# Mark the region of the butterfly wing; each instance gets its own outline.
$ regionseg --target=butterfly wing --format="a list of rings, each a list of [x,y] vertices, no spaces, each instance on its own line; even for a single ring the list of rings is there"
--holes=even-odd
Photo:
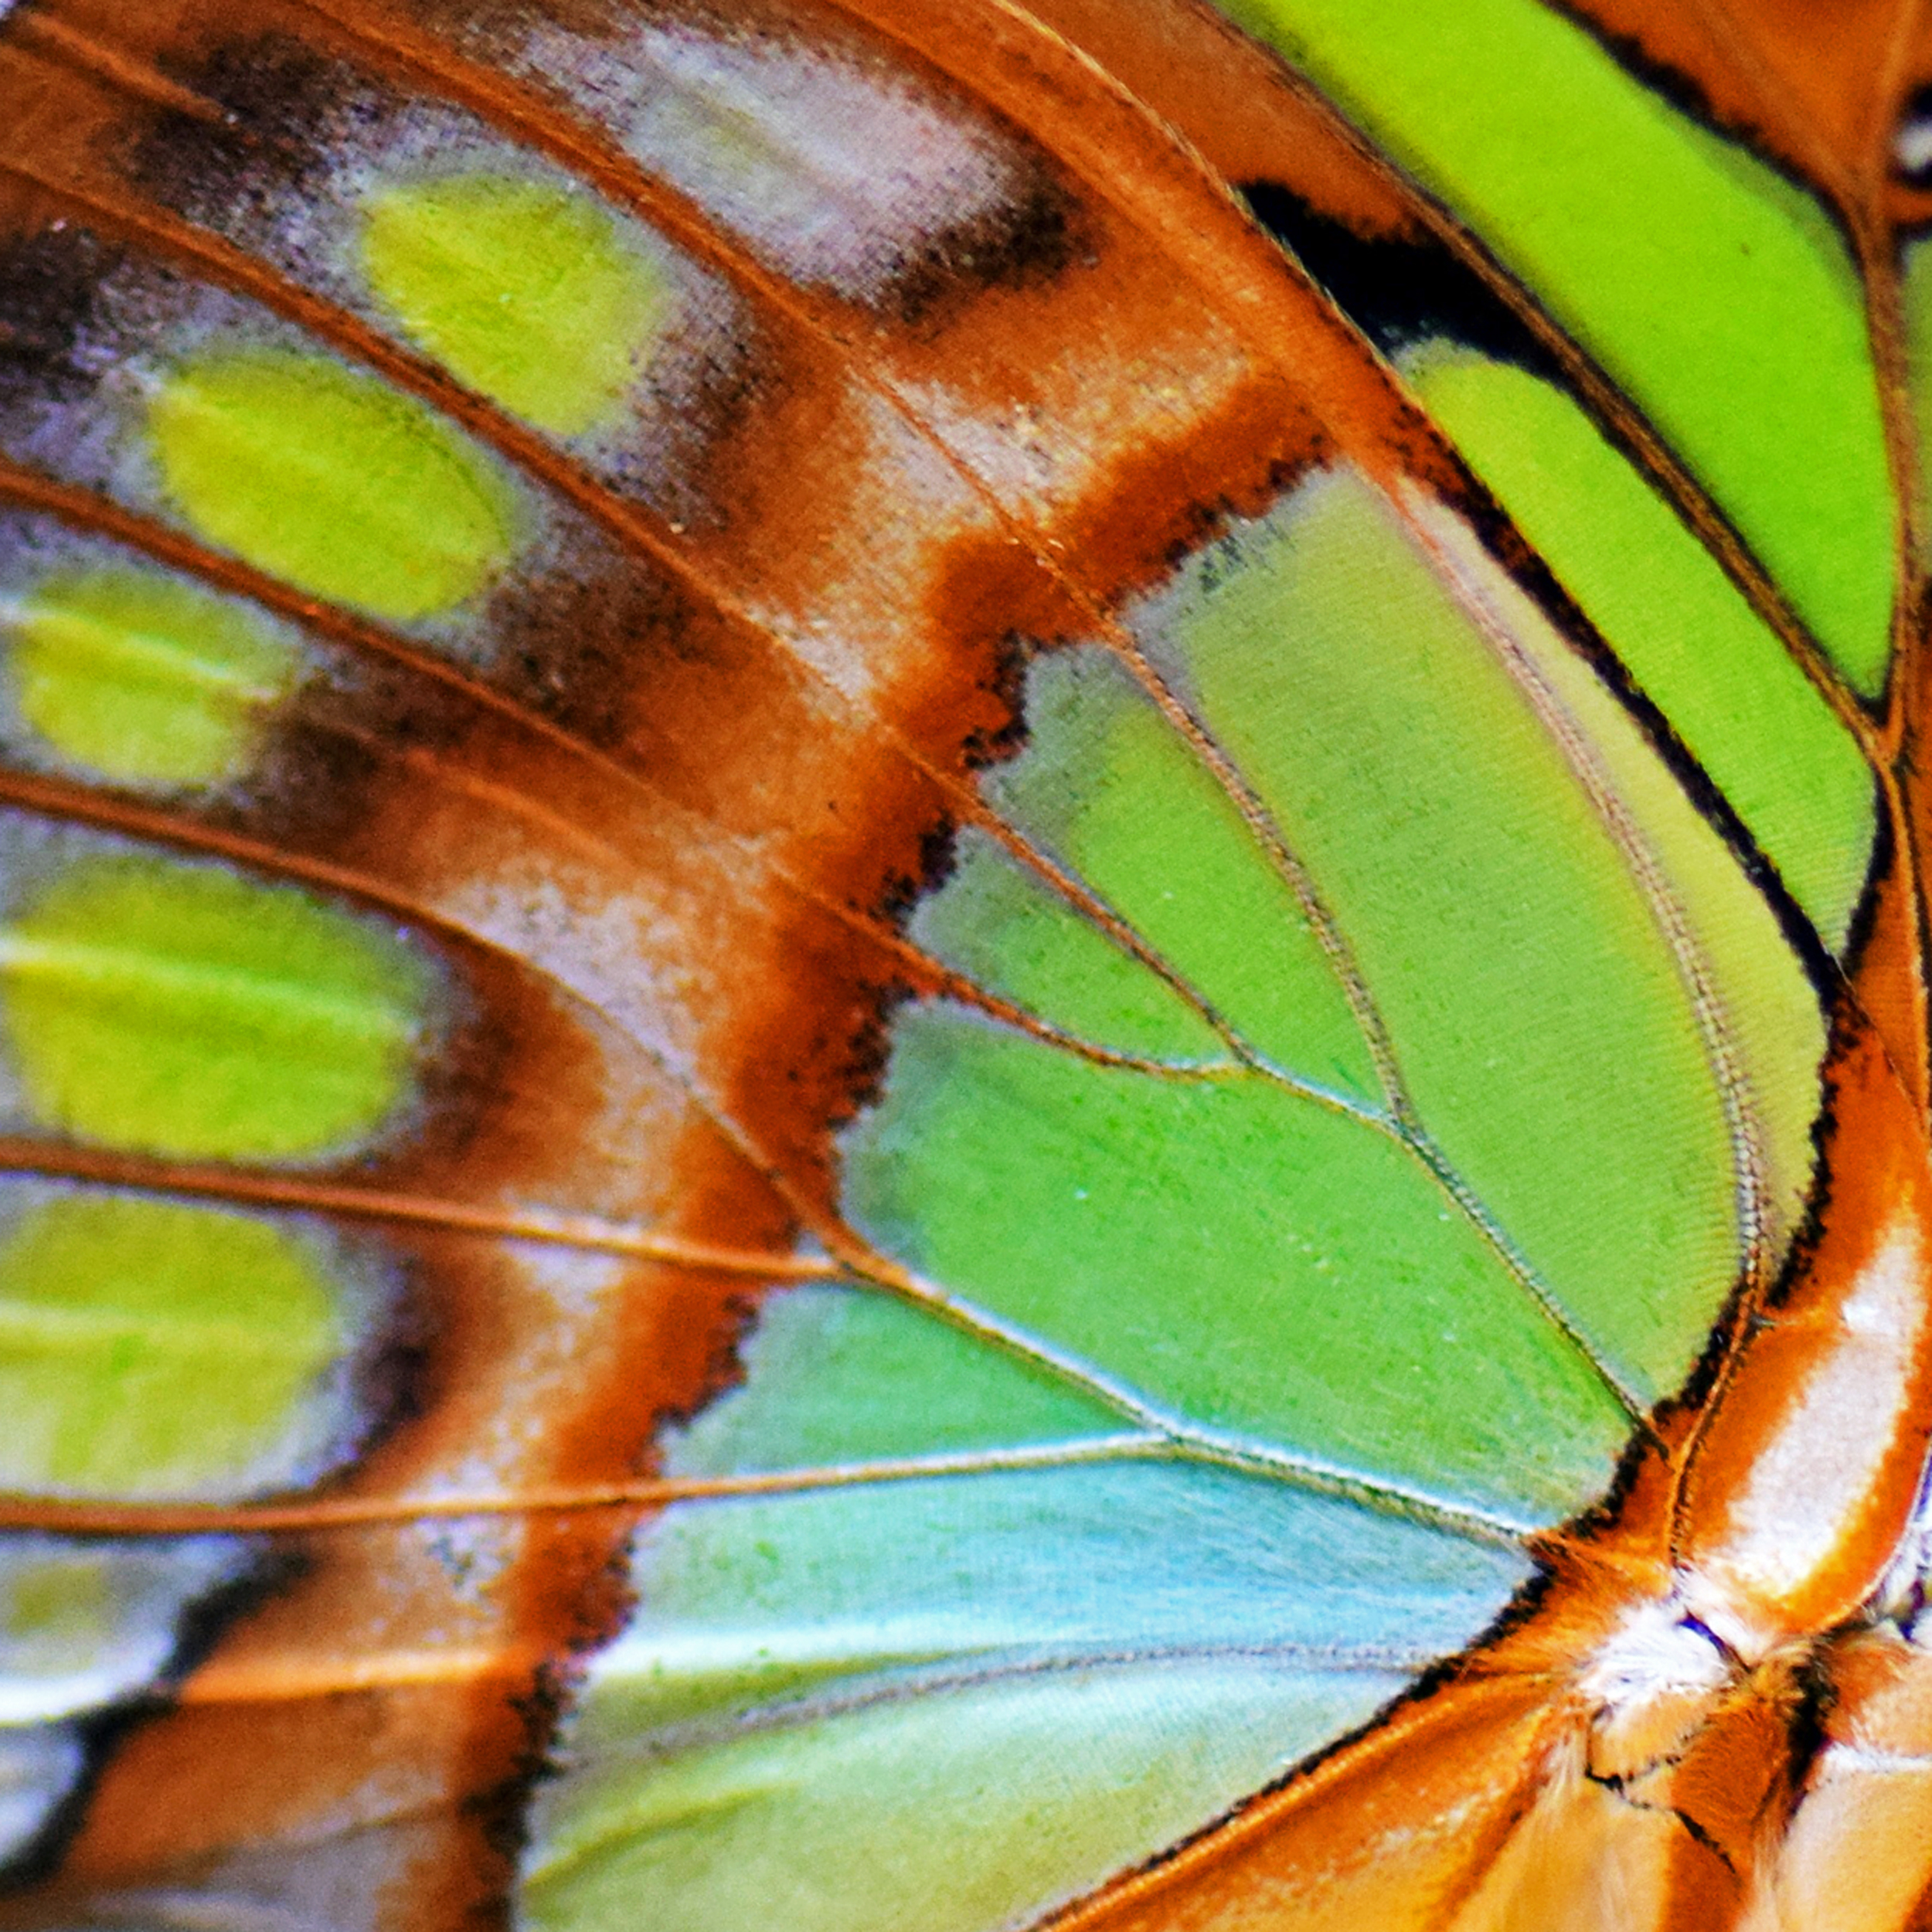
[[[1883,680],[1896,567],[1886,430],[1852,253],[1797,188],[1674,110],[1568,21],[1498,3],[1466,35],[1337,8],[1265,21],[1323,95],[1203,17],[1060,9],[213,7],[41,0],[6,26],[14,332],[1,485],[14,509],[12,1030],[27,1376],[51,1444],[12,1474],[19,1624],[66,1672],[22,1729],[19,1847],[43,1915],[439,1923],[501,1903],[545,1925],[955,1925],[1011,1923],[1068,1902],[1278,1781],[1314,1825],[1196,1838],[1210,1910],[1361,1918],[1437,1925],[1507,1850],[1548,1769],[1553,1699],[1527,1667],[1419,1702],[1316,1774],[1295,1773],[1478,1635],[1535,1574],[1527,1542],[1603,1496],[1635,1423],[1689,1374],[1738,1282],[1762,1291],[1804,1207],[1825,1022],[1878,822],[1863,696]],[[105,1346],[40,1308],[106,1310]]]

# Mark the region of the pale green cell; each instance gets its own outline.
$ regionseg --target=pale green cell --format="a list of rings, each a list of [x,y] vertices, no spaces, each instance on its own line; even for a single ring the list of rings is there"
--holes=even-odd
[[[1294,1743],[1327,1739],[1361,1722],[1401,1685],[1393,1675],[1198,1665],[1057,1674],[1049,1685],[995,1682],[975,1692],[884,1701],[832,1723],[706,1743],[645,1774],[629,1765],[546,1791],[545,1810],[555,1822],[526,1866],[519,1923],[538,1932],[770,1932],[777,1900],[788,1932],[974,1932],[1023,1923],[1192,1831],[1286,1768]]]
[[[1117,1412],[922,1310],[869,1291],[808,1286],[767,1296],[756,1328],[741,1346],[747,1383],[713,1403],[685,1430],[672,1434],[664,1447],[666,1473],[682,1477],[831,1465],[998,1447],[1117,1433],[1122,1424]]]
[[[956,869],[943,891],[923,900],[911,925],[911,937],[945,964],[1080,1039],[1130,1054],[1175,1062],[1228,1062],[1227,1048],[1199,1013],[1158,975],[983,835],[970,832],[962,837]]]
[[[671,1510],[642,1532],[633,1570],[638,1604],[627,1634],[594,1662],[535,1815],[521,1905],[525,1924],[585,1932],[629,1926],[763,1932],[780,1897],[787,1926],[858,1932],[1031,1924],[1041,1908],[1148,1855],[1367,1716],[1435,1655],[1454,1650],[1489,1621],[1526,1571],[1519,1557],[1278,1484],[1208,1469],[1127,1464],[866,1485]],[[777,1413],[795,1392],[790,1373],[755,1365],[747,1396]],[[918,1415],[917,1389],[901,1392],[908,1422]]]
[[[1557,9],[1518,0],[1223,0],[1235,18],[1281,49],[1406,168],[1462,216],[1638,403],[1743,532],[1852,682],[1869,693],[1881,685],[1886,662],[1893,579],[1893,509],[1859,281],[1842,236],[1811,197],[1645,87]]]
[[[1412,359],[1404,370],[1413,386],[1727,798],[1831,947],[1842,947],[1869,862],[1876,811],[1873,778],[1855,741],[1773,632],[1759,621],[1719,566],[1567,396],[1519,368],[1440,345]]]
[[[0,1485],[12,1489],[150,1497],[233,1481],[276,1448],[343,1342],[335,1294],[316,1257],[291,1236],[264,1220],[223,1211],[118,1195],[73,1192],[27,1209],[0,1238],[0,1401],[9,1419],[0,1445]],[[37,1587],[30,1577],[15,1589],[15,1615],[102,1614],[97,1601],[53,1604],[47,1591],[90,1587],[86,1573],[49,1570]]]
[[[228,871],[158,859],[101,858],[73,862],[19,906],[0,935],[0,993],[5,1036],[29,1117],[38,1124],[117,1148],[168,1156],[266,1161],[344,1153],[367,1140],[410,1097],[431,990],[428,970],[411,948],[379,927],[287,887],[263,884]]]
[[[1731,1144],[1689,992],[1625,854],[1513,673],[1398,529],[1389,508],[1352,477],[1334,474],[1308,485],[1284,514],[1170,604],[1170,639],[1212,728],[1270,806],[1333,907],[1384,1019],[1422,1123],[1622,1380],[1647,1402],[1674,1386],[1698,1352],[1738,1264]]]
[[[626,243],[609,210],[582,193],[501,174],[476,172],[375,189],[364,200],[360,264],[372,287],[413,341],[466,383],[539,427],[570,437],[610,423],[668,321],[675,294],[664,268]]]
[[[112,1628],[117,1606],[112,1568],[99,1553],[64,1549],[32,1565],[14,1565],[4,1577],[5,1591],[0,1593],[0,1645],[22,1648],[52,1637],[66,1641],[79,1651],[100,1642]]]
[[[1361,1031],[1336,973],[1285,879],[1225,791],[1111,651],[1087,648],[1053,653],[1033,665],[1026,689],[1027,749],[1020,760],[988,775],[988,794],[1011,819],[1068,866],[1223,1017],[1247,1043],[1306,1080],[1369,1100],[1380,1099],[1379,1086]]]
[[[1104,1068],[943,1008],[917,1010],[899,1022],[886,1097],[847,1136],[845,1206],[864,1231],[930,1278],[1188,1421],[1440,1495],[1546,1521],[1564,1516],[1600,1492],[1628,1429],[1627,1418],[1601,1382],[1410,1155],[1384,1133],[1259,1077],[1206,1083]]]
[[[510,563],[519,543],[519,510],[508,479],[478,445],[419,400],[318,353],[250,349],[214,352],[185,364],[161,383],[148,403],[148,434],[164,490],[198,534],[303,590],[383,617],[417,620],[451,610],[484,591]]]
[[[1419,1116],[1457,1170],[1624,1383],[1647,1402],[1675,1386],[1699,1349],[1734,1274],[1738,1253],[1731,1141],[1685,976],[1618,842],[1511,669],[1400,531],[1388,507],[1356,480],[1335,474],[1307,485],[1285,512],[1170,599],[1161,621],[1208,723],[1267,803],[1332,907],[1381,1012]]]
[[[22,719],[66,760],[116,784],[162,787],[219,784],[242,775],[257,753],[263,719],[287,695],[299,668],[293,648],[235,604],[159,573],[125,566],[87,566],[50,572],[28,592],[12,625],[11,661]]]

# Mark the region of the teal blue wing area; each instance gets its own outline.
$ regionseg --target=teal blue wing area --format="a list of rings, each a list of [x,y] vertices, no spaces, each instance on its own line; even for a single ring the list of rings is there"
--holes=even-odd
[[[526,1866],[524,1921],[547,1929],[651,1922],[672,1932],[766,1924],[776,1900],[800,1932],[878,1932],[916,1923],[951,1932],[1013,1923],[1189,1832],[1372,1712],[1484,1624],[1528,1570],[1521,1556],[1408,1520],[1251,1476],[1144,1459],[1100,1407],[1077,1402],[1024,1365],[903,1308],[832,1289],[793,1291],[774,1302],[748,1352],[748,1379],[678,1443],[670,1467],[692,1481],[939,1455],[952,1466],[675,1505],[640,1536],[632,1564],[640,1606],[627,1635],[593,1664],[537,1816],[537,1850]]]

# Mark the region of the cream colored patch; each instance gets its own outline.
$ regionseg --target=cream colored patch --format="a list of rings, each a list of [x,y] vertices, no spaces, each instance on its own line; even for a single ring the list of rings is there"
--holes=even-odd
[[[1579,1679],[1579,1691],[1594,1705],[1588,1747],[1588,1768],[1594,1778],[1630,1781],[1679,1754],[1734,1675],[1737,1662],[1709,1629],[1694,1620],[1679,1594],[1634,1604],[1609,1639],[1590,1659]]]
[[[1774,1861],[1768,1862],[1737,1926],[1737,1932],[1802,1932],[1803,1928],[1829,1928],[1829,1932],[1898,1932],[1911,1923],[1925,1879],[1927,1845],[1932,1841],[1932,1760],[1860,1747],[1834,1744],[1825,1751],[1811,1771],[1807,1792]]]
[[[1706,1567],[1733,1577],[1759,1596],[1774,1598],[1795,1594],[1830,1561],[1845,1525],[1884,1468],[1905,1417],[1924,1318],[1922,1247],[1917,1227],[1903,1218],[1893,1224],[1842,1307],[1838,1335],[1819,1353],[1800,1394],[1730,1509],[1730,1536],[1712,1553]]]
[[[1669,1882],[1671,1855],[1682,1828],[1668,1814],[1636,1806],[1617,1793],[1586,1777],[1571,1746],[1560,1744],[1550,1752],[1532,1805],[1484,1874],[1481,1883],[1454,1917],[1431,1920],[1456,1932],[1637,1932],[1661,1923]]]
[[[624,43],[631,99],[627,145],[640,160],[664,175],[798,281],[825,284],[851,297],[874,297],[937,234],[990,216],[1019,192],[1023,173],[1011,144],[962,105],[920,87],[907,73],[854,56],[762,36],[713,36],[682,25],[641,26]]]

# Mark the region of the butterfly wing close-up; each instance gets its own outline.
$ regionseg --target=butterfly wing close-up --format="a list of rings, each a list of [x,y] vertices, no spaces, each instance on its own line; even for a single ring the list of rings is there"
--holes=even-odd
[[[1932,21],[1907,0],[15,0],[0,14],[0,1929],[33,1932],[1922,1932],[1932,1925],[1932,1063],[1927,1031],[1932,637]]]

